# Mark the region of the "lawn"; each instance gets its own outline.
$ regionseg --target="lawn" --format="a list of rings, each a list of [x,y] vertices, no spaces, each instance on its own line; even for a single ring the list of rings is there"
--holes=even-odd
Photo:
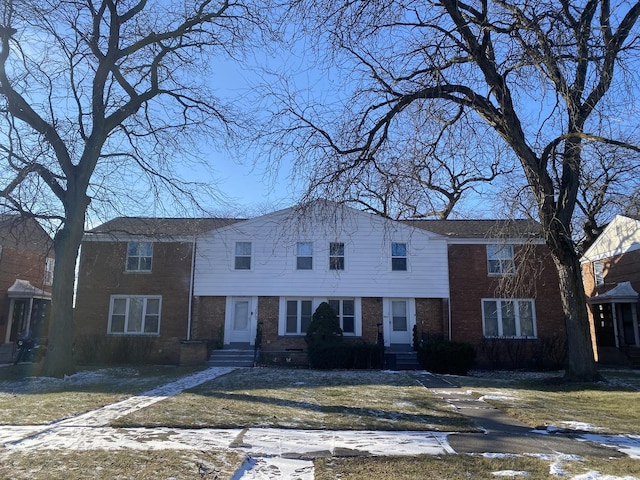
[[[418,383],[412,373],[369,371],[328,371],[262,368],[237,370],[138,412],[122,417],[113,423],[118,426],[166,426],[231,428],[256,427],[351,430],[425,430],[448,431],[478,431],[472,423]]]
[[[520,372],[474,372],[469,376],[446,376],[447,380],[529,425],[535,428],[552,428],[587,431],[604,434],[640,434],[640,409],[637,404],[640,397],[640,371],[626,370],[601,370],[605,381],[596,383],[564,383],[560,381],[561,372],[531,374]]]
[[[83,368],[75,374],[62,379],[32,376],[32,364],[21,364],[0,368],[0,425],[31,425],[44,424],[86,412],[140,393],[204,368],[163,366],[132,366],[116,368]]]

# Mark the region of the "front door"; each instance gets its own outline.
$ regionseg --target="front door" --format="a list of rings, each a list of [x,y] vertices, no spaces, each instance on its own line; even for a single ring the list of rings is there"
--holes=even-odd
[[[231,311],[230,328],[229,343],[249,343],[251,340],[251,318],[252,314],[251,309],[251,297],[234,297],[232,300]]]
[[[410,302],[404,298],[400,300],[390,300],[389,304],[389,318],[388,322],[389,342],[392,345],[411,345],[412,341],[410,306]]]
[[[621,325],[621,329],[624,345],[629,346],[640,346],[640,342],[638,336],[638,324],[634,314],[635,306],[632,304],[627,303],[617,304],[618,310],[618,317]]]

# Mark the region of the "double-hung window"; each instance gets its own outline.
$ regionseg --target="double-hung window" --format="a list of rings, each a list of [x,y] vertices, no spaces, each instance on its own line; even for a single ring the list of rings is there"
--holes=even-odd
[[[132,272],[150,272],[152,268],[153,244],[152,242],[128,242],[127,253],[126,270]]]
[[[407,247],[406,243],[391,243],[391,257],[392,271],[407,271]]]
[[[537,335],[534,302],[532,299],[482,299],[483,315],[483,333],[485,337],[535,338]]]
[[[145,296],[133,295],[129,296],[121,295],[112,295],[111,300],[108,328],[108,332],[112,334],[151,335],[159,335],[161,306],[161,296]]]
[[[355,335],[356,332],[355,327],[355,301],[352,299],[329,299],[328,303],[338,318],[344,335]]]
[[[44,285],[48,285],[48,286],[52,285],[53,281],[54,270],[55,262],[53,258],[46,258],[45,260],[44,283]]]
[[[506,245],[503,244],[499,245],[487,245],[487,251],[488,271],[489,275],[511,275],[515,273],[514,254],[513,245]]]
[[[604,269],[603,265],[601,261],[594,261],[593,264],[594,279],[595,283],[596,286],[600,286],[604,285]]]
[[[251,270],[251,254],[252,246],[251,242],[235,242],[235,270]]]
[[[313,242],[298,242],[296,248],[296,270],[311,270],[313,267]]]
[[[331,242],[329,248],[329,270],[345,270],[345,256],[344,243],[340,242]]]
[[[312,319],[313,311],[313,301],[310,299],[287,299],[286,304],[285,333],[287,335],[305,335]]]

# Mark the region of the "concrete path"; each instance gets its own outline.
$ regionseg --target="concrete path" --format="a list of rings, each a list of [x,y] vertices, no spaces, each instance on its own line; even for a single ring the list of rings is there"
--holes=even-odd
[[[95,449],[136,449],[140,450],[161,449],[233,449],[245,453],[247,460],[234,476],[234,480],[245,480],[261,478],[296,478],[303,480],[313,480],[313,459],[322,456],[400,455],[473,453],[590,456],[610,457],[619,453],[610,446],[602,446],[601,436],[596,439],[583,438],[579,442],[573,436],[536,434],[530,428],[436,376],[426,374],[417,377],[424,387],[450,404],[456,410],[472,419],[483,432],[474,434],[427,432],[336,431],[298,430],[267,428],[229,429],[113,428],[107,426],[111,421],[229,372],[233,368],[213,367],[144,393],[84,414],[47,425],[29,426],[0,426],[0,445],[7,449],[23,450],[66,449],[88,450]],[[626,437],[621,440],[633,451],[640,452],[640,437]]]

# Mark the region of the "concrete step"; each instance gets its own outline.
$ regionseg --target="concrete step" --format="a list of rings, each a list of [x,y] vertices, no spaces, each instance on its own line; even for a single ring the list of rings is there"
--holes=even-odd
[[[418,360],[416,352],[385,352],[385,362],[386,368],[393,370],[423,370]]]
[[[253,367],[254,363],[254,350],[238,349],[221,349],[212,351],[207,364],[213,366],[240,367]]]

